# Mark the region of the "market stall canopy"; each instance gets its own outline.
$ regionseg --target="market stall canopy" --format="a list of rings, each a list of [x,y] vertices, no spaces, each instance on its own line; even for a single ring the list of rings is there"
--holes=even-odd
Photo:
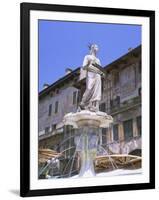
[[[39,149],[38,152],[38,156],[39,154],[38,158],[38,162],[40,163],[44,163],[48,161],[49,159],[58,158],[62,156],[62,154],[57,152],[57,151],[49,149]]]

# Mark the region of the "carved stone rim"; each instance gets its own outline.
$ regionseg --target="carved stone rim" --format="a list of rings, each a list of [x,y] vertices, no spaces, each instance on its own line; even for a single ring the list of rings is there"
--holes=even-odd
[[[64,125],[72,125],[74,129],[75,128],[81,128],[85,126],[89,126],[97,128],[105,128],[109,127],[109,126],[113,121],[113,120],[112,116],[105,114],[107,113],[101,112],[93,112],[85,110],[82,110],[82,111],[74,113],[69,113],[65,115],[63,121]]]

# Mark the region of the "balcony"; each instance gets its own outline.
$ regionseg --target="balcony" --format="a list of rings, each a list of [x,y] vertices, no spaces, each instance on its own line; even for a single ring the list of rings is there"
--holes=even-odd
[[[45,139],[55,135],[60,134],[63,132],[63,128],[56,129],[52,129],[50,128],[48,132],[42,131],[40,131],[44,133],[42,134],[39,133],[39,140]]]

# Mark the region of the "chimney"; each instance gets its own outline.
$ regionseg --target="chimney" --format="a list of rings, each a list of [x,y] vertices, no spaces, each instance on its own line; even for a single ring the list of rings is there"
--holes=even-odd
[[[66,75],[72,72],[72,69],[68,68],[66,68],[65,71],[65,75]]]
[[[45,89],[49,87],[49,84],[45,83],[43,85],[43,89]]]

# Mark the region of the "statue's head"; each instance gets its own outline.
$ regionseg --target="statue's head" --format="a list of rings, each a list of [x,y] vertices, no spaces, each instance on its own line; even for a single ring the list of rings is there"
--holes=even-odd
[[[90,50],[90,53],[95,52],[96,53],[99,49],[98,45],[96,44],[91,44],[88,46]]]

